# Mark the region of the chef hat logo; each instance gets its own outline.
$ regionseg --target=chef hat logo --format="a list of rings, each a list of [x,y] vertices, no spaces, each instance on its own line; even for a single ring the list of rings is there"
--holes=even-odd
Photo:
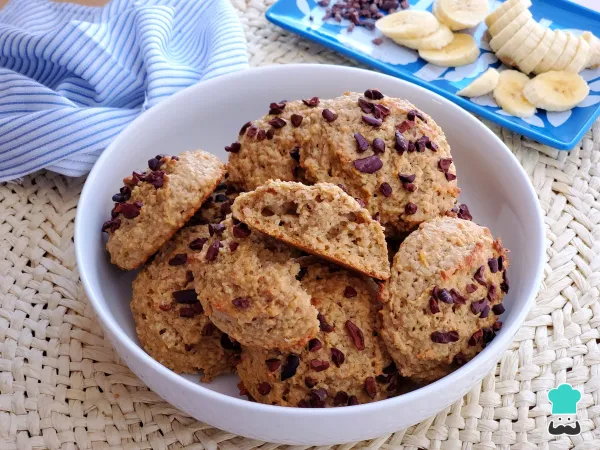
[[[572,388],[572,386],[568,384],[562,384],[558,387],[549,391],[548,396],[549,401],[552,403],[552,415],[569,414],[576,414],[577,404],[581,398],[581,393],[577,390]]]

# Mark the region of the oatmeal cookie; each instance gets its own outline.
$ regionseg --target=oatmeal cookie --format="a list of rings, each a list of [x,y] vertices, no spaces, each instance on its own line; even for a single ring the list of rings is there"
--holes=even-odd
[[[501,326],[497,317],[505,311],[501,301],[509,286],[506,272],[509,263],[500,239],[494,240],[489,230],[472,222],[456,218],[444,217],[425,222],[404,240],[393,260],[391,277],[384,287],[382,294],[383,308],[382,312],[383,326],[381,333],[389,351],[402,375],[423,382],[435,381],[471,359],[491,341]]]
[[[235,362],[239,356],[240,346],[216,328],[204,314],[195,292],[193,275],[187,263],[187,258],[194,253],[198,253],[210,236],[207,225],[186,228],[178,232],[158,253],[154,259],[137,276],[133,284],[133,297],[130,305],[136,325],[136,332],[143,347],[154,359],[174,371],[180,373],[196,373],[200,370],[204,372],[203,381],[209,381],[218,374],[233,372]]]
[[[125,186],[112,198],[116,202],[111,214],[111,219],[103,224],[102,231],[109,233],[106,247],[111,257],[111,262],[123,269],[129,270],[139,267],[179,230],[213,191],[225,174],[225,165],[213,155],[202,151],[194,151],[171,157],[162,155],[158,155],[148,161],[149,169],[142,173],[135,172],[124,180]]]
[[[244,345],[265,348],[279,347],[286,348],[304,344],[318,332],[317,310],[311,305],[311,298],[296,279],[301,267],[293,260],[294,252],[284,244],[247,227],[244,223],[235,223],[230,216],[221,224],[214,226],[214,236],[209,240],[200,254],[194,256],[191,262],[196,282],[195,287],[205,312],[216,326]]]
[[[308,252],[372,277],[384,280],[388,278],[390,271],[387,256],[387,247],[383,229],[357,201],[348,195],[340,187],[327,183],[319,183],[313,186],[308,186],[300,183],[276,181],[271,180],[251,192],[240,195],[233,204],[232,213],[235,218],[268,235]]]
[[[397,390],[398,377],[381,340],[377,334],[378,322],[377,286],[372,280],[325,263],[316,263],[303,268],[301,284],[311,294],[315,307],[319,310],[320,332],[305,345],[286,351],[257,349],[244,347],[241,360],[237,367],[244,388],[257,402],[284,406],[321,407],[344,406],[371,402],[386,398],[389,393]]]
[[[449,146],[443,132],[431,118],[406,101],[384,96],[377,90],[369,89],[364,94],[348,93],[332,100],[312,99],[285,103],[283,108],[271,108],[270,114],[243,127],[240,140],[230,147],[229,167],[232,181],[244,190],[252,190],[271,179],[311,183],[328,182],[342,186],[350,195],[363,201],[370,212],[385,228],[387,236],[412,230],[422,222],[444,214],[452,208],[459,193]],[[267,130],[262,141],[257,130]]]

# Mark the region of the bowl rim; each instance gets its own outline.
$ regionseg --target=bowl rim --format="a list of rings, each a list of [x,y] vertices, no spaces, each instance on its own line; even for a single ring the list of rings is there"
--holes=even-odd
[[[437,391],[452,389],[453,384],[469,370],[473,361],[500,346],[507,348],[527,315],[540,288],[543,274],[545,251],[545,232],[542,210],[532,184],[527,174],[512,152],[488,127],[461,107],[433,92],[404,80],[380,73],[358,68],[325,64],[285,64],[251,68],[202,81],[178,92],[137,117],[103,152],[94,165],[87,178],[79,199],[75,221],[74,239],[77,266],[84,289],[106,334],[111,334],[132,354],[139,358],[149,371],[155,371],[168,382],[185,386],[195,394],[233,407],[244,408],[251,412],[275,413],[300,418],[307,415],[335,416],[341,418],[351,415],[363,415],[380,408],[384,402],[386,407],[399,407],[423,400]],[[522,178],[526,180],[527,192],[522,193],[535,207],[535,225],[538,230],[538,243],[541,253],[536,260],[538,266],[535,277],[529,285],[528,299],[521,310],[515,312],[516,316],[512,326],[504,328],[491,343],[472,360],[448,375],[428,385],[397,397],[347,408],[333,408],[311,409],[262,404],[235,397],[206,388],[172,371],[155,360],[124,332],[92,289],[85,262],[84,251],[85,231],[81,219],[86,211],[79,204],[91,204],[92,188],[102,173],[99,169],[127,136],[142,125],[148,118],[162,115],[162,110],[173,104],[184,102],[186,97],[193,98],[192,93],[201,90],[210,91],[213,85],[220,85],[225,82],[235,83],[240,82],[250,73],[259,76],[273,72],[283,77],[289,71],[306,71],[308,76],[318,78],[314,72],[325,71],[338,72],[339,80],[358,72],[368,72],[375,82],[379,79],[391,78],[406,90],[416,90],[435,99],[443,108],[450,108],[451,112],[462,115],[471,126],[481,128],[497,146]]]

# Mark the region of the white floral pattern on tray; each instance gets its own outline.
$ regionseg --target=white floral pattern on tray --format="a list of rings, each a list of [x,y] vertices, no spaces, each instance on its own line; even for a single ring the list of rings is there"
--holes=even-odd
[[[319,6],[315,0],[280,0],[266,15],[271,21],[338,50],[367,64],[372,65],[383,71],[409,80],[426,87],[450,99],[475,113],[544,143],[563,149],[573,146],[600,113],[600,69],[587,70],[581,73],[591,87],[590,95],[574,110],[561,113],[549,113],[538,109],[533,117],[524,119],[511,116],[501,110],[491,96],[469,99],[458,97],[456,93],[491,66],[503,70],[507,69],[491,51],[484,37],[486,28],[483,23],[474,29],[463,31],[472,34],[481,49],[481,53],[477,61],[469,65],[455,68],[446,68],[427,63],[419,58],[416,51],[402,47],[385,37],[379,46],[372,42],[374,38],[381,37],[378,31],[358,26],[348,33],[349,20],[337,22],[333,19],[323,20],[325,8]],[[585,28],[600,36],[600,14],[591,11],[584,13],[565,0],[536,0],[531,9],[535,19],[545,27],[558,28],[578,34]],[[412,0],[410,8],[430,11],[434,0]],[[490,0],[490,10],[494,9],[503,2],[495,0]],[[574,10],[580,16],[573,16]],[[571,14],[562,14],[566,10]]]

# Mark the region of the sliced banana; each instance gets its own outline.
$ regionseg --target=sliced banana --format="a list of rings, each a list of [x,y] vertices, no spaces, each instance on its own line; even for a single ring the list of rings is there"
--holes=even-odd
[[[383,17],[376,21],[376,27],[381,33],[393,39],[412,39],[421,38],[430,35],[435,32],[440,26],[439,22],[434,15],[426,11],[414,10],[404,10]]]
[[[518,66],[520,62],[536,48],[541,41],[545,34],[546,28],[542,27],[540,24],[536,23],[534,30],[521,44],[512,55],[513,65]]]
[[[529,20],[496,52],[496,56],[503,62],[508,65],[516,65],[513,57],[515,54],[533,32],[540,28],[539,24],[533,20]]]
[[[456,31],[462,30],[474,27],[483,21],[488,13],[488,0],[437,0],[434,9],[436,16],[440,22],[448,26],[451,30]]]
[[[527,56],[518,63],[518,66],[521,71],[526,74],[530,74],[545,57],[548,53],[555,39],[555,34],[553,30],[545,29],[545,32],[540,42]]]
[[[495,36],[500,32],[515,18],[520,14],[526,10],[530,18],[531,14],[528,9],[531,5],[531,2],[528,0],[517,0],[514,5],[494,22],[488,29],[491,36]]]
[[[479,56],[480,51],[472,35],[457,33],[451,43],[439,50],[419,50],[419,56],[430,63],[444,67],[455,67],[470,64],[476,61]]]
[[[491,28],[495,23],[501,17],[514,6],[520,2],[520,0],[507,0],[485,18],[485,22],[488,28]],[[531,5],[531,0],[525,0],[528,4],[528,9]]]
[[[587,64],[589,59],[590,47],[586,39],[581,36],[578,39],[579,43],[575,55],[569,64],[565,67],[564,71],[574,73],[578,73],[585,68]]]
[[[582,34],[582,36],[588,43],[590,47],[590,52],[588,61],[585,67],[588,68],[595,68],[600,67],[600,40],[594,35],[590,32],[587,31]]]
[[[555,63],[552,65],[551,70],[554,71],[563,71],[567,67],[574,57],[576,52],[579,45],[579,39],[571,33],[567,32],[567,43],[564,50]]]
[[[525,11],[520,14],[511,22],[499,33],[490,40],[490,46],[495,53],[502,48],[522,27],[530,22],[530,15],[529,11]]]
[[[573,108],[586,98],[589,93],[589,87],[584,79],[578,74],[570,72],[558,71],[550,71],[539,75],[528,81],[523,90],[523,95],[529,102],[537,107],[550,111],[565,111]]]
[[[451,43],[454,38],[454,35],[450,29],[445,25],[441,24],[437,31],[426,37],[413,39],[394,39],[395,42],[406,47],[417,50],[424,49],[422,50],[440,49]]]
[[[549,51],[544,58],[535,68],[533,72],[537,74],[542,73],[549,71],[558,59],[563,53],[565,49],[568,42],[568,36],[565,32],[558,30],[554,30],[554,39]]]
[[[500,74],[495,68],[489,68],[485,73],[473,81],[468,86],[457,92],[457,95],[468,97],[476,97],[488,94],[494,90],[498,83]]]
[[[529,81],[529,77],[521,72],[513,70],[506,70],[501,73],[496,87],[493,92],[493,96],[500,107],[508,113],[514,116],[526,118],[534,115],[536,110],[535,106],[528,101],[523,95],[523,89]]]

